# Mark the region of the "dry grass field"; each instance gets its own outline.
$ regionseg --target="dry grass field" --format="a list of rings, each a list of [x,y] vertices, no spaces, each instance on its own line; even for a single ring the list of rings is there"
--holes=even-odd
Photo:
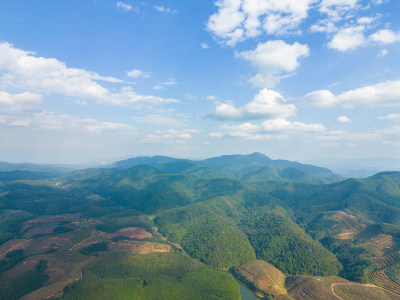
[[[286,276],[282,272],[266,262],[261,260],[259,260],[243,264],[236,268],[235,273],[239,274],[241,279],[246,282],[250,282],[255,287],[257,292],[262,294],[267,296],[267,294],[277,296],[286,294],[287,292],[285,288],[285,280]]]

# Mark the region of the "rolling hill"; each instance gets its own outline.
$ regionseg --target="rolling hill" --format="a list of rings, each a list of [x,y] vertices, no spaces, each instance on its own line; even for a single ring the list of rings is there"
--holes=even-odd
[[[263,155],[256,153],[251,155],[225,156],[204,161],[177,160],[162,162],[166,157],[149,158],[150,164],[139,163],[132,166],[76,170],[50,180],[32,175],[34,171],[12,172],[0,180],[0,253],[1,282],[10,282],[10,288],[0,292],[9,295],[23,290],[32,297],[54,293],[61,297],[64,287],[72,283],[84,268],[83,279],[66,290],[66,299],[89,294],[96,290],[112,293],[114,287],[106,284],[110,281],[127,295],[159,295],[145,283],[175,285],[177,295],[186,290],[197,280],[210,287],[210,297],[237,297],[237,291],[221,270],[214,274],[215,269],[252,270],[257,274],[253,279],[247,279],[250,286],[266,274],[283,274],[286,278],[287,297],[305,297],[309,288],[334,290],[337,295],[352,295],[359,292],[368,295],[400,295],[400,286],[396,283],[400,258],[400,172],[385,172],[363,179],[349,179],[328,184],[321,183],[335,175],[326,169],[284,161],[279,164]],[[196,265],[197,271],[157,278],[139,273],[122,278],[110,270],[109,274],[99,274],[99,262],[108,257],[115,257],[113,269],[126,264],[126,256],[120,252],[145,253],[172,252],[183,265]],[[344,279],[381,286],[386,291],[382,294],[363,285],[344,285]],[[227,289],[213,287],[207,276],[221,280]],[[36,274],[40,280],[33,288],[26,281]],[[170,258],[162,256],[154,265],[167,263]],[[133,256],[131,262],[136,264],[139,256]],[[54,270],[62,272],[55,277]],[[322,283],[315,278],[325,278]],[[190,256],[186,261],[180,257]],[[132,283],[132,289],[125,288]]]

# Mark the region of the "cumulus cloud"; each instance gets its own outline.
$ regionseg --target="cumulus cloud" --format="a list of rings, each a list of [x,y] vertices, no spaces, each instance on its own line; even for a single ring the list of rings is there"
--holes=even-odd
[[[340,116],[337,118],[337,122],[342,123],[349,123],[351,122],[350,118],[349,118],[346,116]]]
[[[10,94],[6,92],[2,91],[0,91],[0,104],[5,104],[12,107],[24,108],[29,107],[33,107],[38,105],[41,104],[42,100],[42,95],[30,93],[31,92],[25,92],[17,94]]]
[[[106,97],[98,99],[98,102],[101,103],[125,107],[150,107],[164,105],[175,102],[178,102],[178,100],[170,98],[164,98],[156,96],[150,95],[144,95],[138,94],[134,91],[133,91],[131,87],[127,86],[122,88],[120,92],[116,93],[111,93]]]
[[[285,99],[277,92],[267,89],[263,89],[254,97],[252,101],[241,107],[237,108],[232,103],[217,103],[216,107],[209,115],[212,119],[219,120],[248,120],[252,119],[275,118],[277,117],[284,118],[295,115],[296,111],[296,107],[292,104],[287,104]]]
[[[333,38],[328,44],[328,47],[343,52],[353,50],[358,47],[364,44],[366,41],[364,34],[365,27],[361,25],[360,26],[356,26],[344,28],[338,31]]]
[[[258,73],[249,80],[256,86],[263,87],[273,87],[280,79],[285,74],[293,71],[299,67],[299,58],[309,56],[309,49],[307,45],[300,44],[296,42],[293,44],[288,44],[281,40],[274,40],[272,41],[268,41],[264,43],[259,43],[256,48],[257,49],[235,53],[237,57],[244,59],[250,62],[254,67],[258,69]]]
[[[291,122],[285,119],[279,118],[281,119],[275,119],[267,120],[262,123],[262,128],[266,131],[289,131],[294,132],[292,131],[314,132],[319,132],[324,131],[327,129],[321,124],[307,124],[299,122]]]
[[[320,107],[330,107],[338,105],[347,108],[351,108],[355,106],[365,106],[369,107],[376,106],[382,106],[391,107],[400,106],[400,81],[388,81],[384,82],[347,91],[340,93],[339,95],[335,95],[328,90],[319,90],[309,93],[302,98],[304,102],[310,105]]]
[[[400,138],[400,126],[391,127],[382,129],[368,129],[362,132],[349,132],[341,130],[337,130],[329,131],[323,133],[315,136],[316,140],[333,141],[347,141],[351,142],[364,140],[365,141],[394,141],[398,142]]]
[[[120,1],[116,3],[117,8],[118,8],[124,11],[130,11],[134,8],[131,5],[123,3],[123,2]]]
[[[208,49],[211,47],[206,43],[204,42],[200,44],[201,48],[204,49]]]
[[[177,11],[178,10],[174,10],[168,7],[162,6],[158,6],[157,5],[153,6],[154,9],[159,12],[166,13],[176,13]]]
[[[287,139],[290,134],[302,132],[304,133],[321,132],[325,131],[327,129],[321,124],[307,124],[299,122],[292,122],[282,118],[275,119],[267,120],[260,124],[255,124],[247,122],[239,125],[229,126],[231,125],[222,125],[217,132],[210,132],[210,137],[219,138],[226,136],[235,137],[239,137],[252,140],[263,139]]]
[[[135,92],[129,87],[123,87],[120,92],[114,93],[102,86],[96,81],[104,81],[112,83],[123,83],[123,81],[112,77],[105,77],[82,69],[68,68],[65,63],[53,58],[36,57],[30,52],[14,48],[10,43],[0,43],[0,84],[8,88],[22,90],[36,94],[58,94],[70,97],[88,99],[92,99],[100,103],[106,103],[114,105],[127,106],[132,106],[139,105],[144,106],[163,105],[172,102],[178,102],[174,99],[166,99],[159,97],[148,95],[140,95]]]
[[[142,142],[147,143],[158,143],[177,144],[186,143],[186,141],[193,138],[193,134],[199,133],[200,131],[201,130],[193,129],[189,129],[179,130],[172,129],[163,131],[158,130],[153,133],[155,134],[150,134],[145,137],[142,141]]]
[[[360,1],[358,0],[322,0],[320,4],[319,3],[319,8],[320,12],[327,14],[330,18],[332,18],[336,20],[341,19],[345,14],[354,9],[355,9]]]
[[[84,130],[93,133],[100,133],[104,131],[111,131],[115,133],[124,134],[132,133],[135,129],[135,128],[129,125],[120,123],[99,121],[91,118],[80,118],[66,114],[56,114],[52,112],[43,111],[41,112],[0,115],[0,126],[15,127],[27,127],[45,130],[67,131],[72,130]]]
[[[219,0],[214,3],[218,8],[217,12],[210,16],[206,28],[218,38],[227,44],[233,46],[239,41],[258,36],[263,32],[270,34],[283,34],[294,31],[297,32],[297,27],[308,15],[308,11],[313,3],[317,2],[317,0],[287,0],[283,1],[267,0]]]
[[[382,29],[371,35],[370,38],[372,41],[384,44],[392,44],[392,43],[400,41],[400,32],[396,32],[386,29]]]
[[[360,24],[369,24],[373,22],[374,22],[375,19],[371,17],[362,17],[360,18],[356,21]]]
[[[311,32],[315,32],[330,33],[337,31],[337,29],[335,25],[335,23],[328,19],[323,19],[325,20],[320,20],[315,24],[310,27]]]
[[[396,120],[400,119],[400,114],[392,113],[393,114],[389,114],[385,116],[379,116],[378,119],[383,120]]]
[[[149,78],[151,77],[151,73],[149,72],[144,72],[140,70],[136,69],[132,69],[134,70],[128,71],[126,72],[127,76],[133,78]]]

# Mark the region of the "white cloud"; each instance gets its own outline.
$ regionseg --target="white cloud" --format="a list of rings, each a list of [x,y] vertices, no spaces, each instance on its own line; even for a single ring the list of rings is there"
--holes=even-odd
[[[199,133],[200,131],[201,130],[193,129],[189,129],[181,130],[169,129],[171,130],[160,131],[158,130],[153,133],[155,134],[150,134],[145,137],[142,141],[144,143],[158,143],[177,144],[186,143],[186,141],[193,138],[193,134]]]
[[[129,125],[120,123],[99,121],[94,119],[86,118],[80,118],[66,114],[56,114],[52,112],[43,111],[41,112],[0,115],[0,126],[17,127],[29,127],[34,129],[51,130],[59,131],[82,130],[93,133],[100,133],[104,131],[111,131],[120,134],[128,134],[133,132],[135,128]]]
[[[323,107],[328,107],[340,105],[346,108],[351,108],[355,106],[365,106],[369,107],[378,106],[384,106],[391,107],[400,106],[400,81],[388,81],[343,92],[336,96],[328,90],[320,90],[314,91],[304,96],[303,99],[308,105]]]
[[[328,107],[335,106],[338,102],[334,94],[332,93],[328,90],[317,90],[307,94],[303,97],[303,101],[309,105],[311,106],[322,107]]]
[[[134,91],[133,91],[131,87],[127,86],[123,87],[119,93],[114,93],[110,94],[106,97],[99,99],[98,102],[117,106],[128,107],[130,106],[135,107],[150,107],[168,104],[171,103],[178,102],[178,100],[170,98],[164,98],[156,96],[150,95],[144,95],[138,94]]]
[[[259,43],[255,50],[245,51],[236,53],[236,56],[244,59],[250,62],[254,67],[258,68],[258,73],[249,80],[256,86],[263,87],[273,87],[280,79],[283,73],[291,72],[298,68],[299,64],[298,59],[302,57],[307,57],[309,54],[309,49],[307,45],[300,44],[296,42],[293,44],[288,44],[281,40],[276,40],[272,41],[268,41],[264,43]]]
[[[322,0],[319,6],[320,13],[321,12],[327,14],[331,19],[337,20],[341,19],[346,13],[350,12],[356,8],[359,2],[359,0]]]
[[[356,21],[360,24],[368,24],[372,23],[375,19],[371,17],[362,17],[360,18]]]
[[[238,42],[248,38],[252,38],[260,35],[263,31],[269,34],[283,34],[295,31],[297,33],[297,28],[308,15],[308,11],[317,0],[283,0],[279,1],[273,0],[219,0],[214,3],[218,8],[217,12],[210,16],[206,28],[218,38],[232,46]]]
[[[120,1],[116,3],[117,8],[118,8],[125,11],[130,11],[134,8],[131,5],[123,3],[123,2]]]
[[[351,142],[364,140],[365,141],[398,141],[400,138],[400,127],[397,126],[388,128],[380,129],[368,129],[362,132],[350,132],[339,130],[325,132],[315,137],[317,140],[332,141],[347,141]]]
[[[34,94],[29,92],[25,92],[17,94],[10,94],[6,92],[2,91],[0,91],[0,104],[5,104],[14,107],[23,108],[36,106],[42,103],[42,95]]]
[[[320,20],[315,24],[310,27],[311,32],[318,32],[331,33],[337,31],[337,29],[335,25],[332,21],[328,19],[323,19],[325,20]]]
[[[266,131],[291,131],[291,132],[295,131],[314,132],[319,132],[324,131],[327,129],[321,124],[307,124],[299,122],[291,122],[285,119],[279,118],[281,119],[275,119],[267,120],[262,123],[262,128]]]
[[[364,44],[366,41],[364,34],[365,26],[356,26],[344,28],[338,31],[333,38],[328,44],[328,47],[343,52],[350,50],[353,50],[358,47]]]
[[[378,57],[382,57],[386,56],[389,52],[387,49],[383,49],[379,52]]]
[[[384,44],[392,44],[392,43],[400,41],[400,32],[396,33],[390,30],[386,29],[382,29],[371,35],[370,38],[373,41],[378,42]]]
[[[172,9],[168,7],[160,6],[154,5],[156,6],[153,6],[154,9],[159,12],[166,13],[175,13],[178,11],[176,10],[172,10]]]
[[[378,119],[383,120],[395,120],[400,119],[400,114],[390,113],[392,114],[389,114],[385,116],[379,116]]]
[[[217,99],[217,97],[213,95],[210,95],[206,97],[206,100],[213,101]]]
[[[210,133],[210,137],[220,138],[224,136],[239,137],[251,140],[268,139],[285,139],[289,138],[289,134],[298,133],[302,132],[307,133],[323,132],[327,129],[321,124],[307,124],[299,122],[291,122],[282,118],[278,118],[265,121],[260,125],[249,123],[249,122],[234,126],[226,125],[219,126],[219,131]]]
[[[170,79],[170,80],[159,83],[162,85],[165,85],[170,86],[179,84],[178,83],[178,82],[172,79]]]
[[[381,5],[381,4],[389,2],[389,0],[372,0],[373,4],[377,5]]]
[[[138,116],[132,117],[133,120],[141,123],[145,123],[157,126],[172,127],[183,127],[187,124],[186,123],[182,121],[175,118],[170,117],[162,115],[158,115],[152,114],[154,115]]]
[[[173,102],[178,102],[174,99],[166,99],[159,97],[148,95],[140,95],[135,92],[129,87],[123,87],[119,93],[113,93],[95,81],[97,80],[106,81],[112,83],[124,83],[120,80],[112,77],[105,77],[82,69],[68,68],[65,63],[61,62],[53,58],[34,57],[33,53],[14,48],[10,43],[0,43],[0,84],[7,88],[21,90],[35,94],[57,94],[75,98],[92,99],[100,103],[105,103],[122,106],[145,106],[162,105]]]
[[[178,82],[173,79],[169,79],[169,80],[162,82],[158,82],[158,84],[154,86],[153,87],[154,90],[159,90],[163,89],[167,86],[173,86],[178,84]]]
[[[274,118],[278,117],[283,118],[295,115],[296,111],[296,107],[292,104],[286,104],[284,98],[277,92],[267,89],[263,89],[255,96],[253,100],[242,107],[236,108],[232,103],[218,103],[213,111],[208,115],[212,118],[218,120],[244,120],[268,118]]]
[[[337,118],[337,122],[342,123],[349,123],[351,122],[350,118],[349,118],[346,116],[340,116]]]
[[[201,48],[204,49],[208,49],[211,47],[206,43],[204,42],[200,44]]]
[[[149,78],[151,77],[151,73],[149,72],[144,72],[140,70],[136,69],[132,69],[134,70],[128,71],[126,72],[127,76],[133,78]]]

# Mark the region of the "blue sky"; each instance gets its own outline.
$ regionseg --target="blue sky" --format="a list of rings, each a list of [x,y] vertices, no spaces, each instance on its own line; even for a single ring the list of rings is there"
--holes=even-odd
[[[340,159],[400,157],[400,0],[290,0],[114,1],[39,1],[5,0],[0,2],[0,161],[77,163],[110,161],[137,155],[168,155],[177,157],[200,158],[226,154],[260,152],[274,158],[308,161],[332,158]]]

